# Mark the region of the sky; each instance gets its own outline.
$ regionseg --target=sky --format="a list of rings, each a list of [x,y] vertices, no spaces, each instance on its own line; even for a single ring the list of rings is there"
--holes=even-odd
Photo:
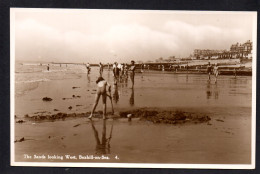
[[[114,62],[129,63],[131,60],[142,61],[154,60],[160,57],[167,58],[171,56],[180,57],[187,57],[193,53],[194,49],[224,49],[229,50],[231,45],[238,42],[243,43],[249,40],[253,40],[253,26],[255,19],[256,13],[244,12],[211,12],[169,11],[131,10],[102,10],[72,9],[14,9],[10,10],[14,17],[11,20],[11,29],[13,28],[14,39],[15,45],[15,59],[21,61],[63,62],[92,63],[104,62],[102,63]]]

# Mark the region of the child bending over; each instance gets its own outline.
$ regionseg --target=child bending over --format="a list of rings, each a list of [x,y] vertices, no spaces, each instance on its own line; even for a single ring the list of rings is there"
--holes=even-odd
[[[111,97],[111,86],[103,77],[99,77],[96,82],[97,86],[97,91],[94,104],[92,109],[91,114],[88,118],[91,119],[98,103],[99,101],[100,96],[102,96],[103,108],[103,119],[106,119],[106,96]],[[107,88],[108,86],[108,90],[109,96],[107,93],[106,87]],[[112,114],[113,112],[113,105],[112,107]]]

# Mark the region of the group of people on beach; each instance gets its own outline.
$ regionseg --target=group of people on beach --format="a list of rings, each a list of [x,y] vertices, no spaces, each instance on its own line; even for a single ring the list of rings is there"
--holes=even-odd
[[[111,91],[111,85],[102,77],[103,73],[103,69],[104,67],[102,63],[100,61],[99,66],[99,76],[97,80],[96,81],[97,86],[97,90],[95,99],[90,116],[87,118],[92,119],[94,113],[97,105],[99,101],[100,97],[102,97],[103,109],[103,119],[107,119],[106,116],[106,100],[108,96],[110,100],[112,107],[112,114],[114,113],[112,100]],[[116,62],[112,65],[114,79],[114,83],[115,87],[124,77],[127,81],[129,74],[132,84],[131,86],[132,90],[134,86],[135,68],[136,70],[135,63],[132,59],[131,64],[129,68],[128,65],[124,64],[119,64]],[[110,70],[110,65],[108,65],[108,70]]]
[[[212,80],[211,79],[211,75],[212,73],[215,77],[215,83],[217,83],[217,79],[219,74],[218,67],[217,63],[216,62],[214,67],[212,67],[212,66],[209,61],[207,67],[208,81]]]

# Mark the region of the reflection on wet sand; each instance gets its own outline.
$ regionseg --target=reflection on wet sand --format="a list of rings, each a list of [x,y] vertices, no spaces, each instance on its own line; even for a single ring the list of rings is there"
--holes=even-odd
[[[90,82],[90,77],[91,76],[87,75],[87,80],[89,84]]]
[[[211,81],[208,81],[207,84],[206,93],[206,97],[207,99],[211,99],[213,97],[217,100],[219,96],[219,92],[218,88],[217,83],[213,85],[209,82]]]
[[[93,123],[93,121],[89,122],[91,123],[91,125],[94,135],[96,142],[96,154],[110,154],[110,150],[111,146],[110,147],[110,142],[112,138],[113,125],[113,121],[112,124],[109,137],[107,139],[106,136],[106,120],[103,120],[103,124],[102,135],[101,142],[98,135],[98,131],[96,129]]]
[[[114,86],[113,99],[115,102],[116,104],[119,100],[119,98],[118,87],[119,86],[115,85]]]
[[[134,88],[132,88],[131,93],[130,99],[129,102],[131,106],[134,106]]]

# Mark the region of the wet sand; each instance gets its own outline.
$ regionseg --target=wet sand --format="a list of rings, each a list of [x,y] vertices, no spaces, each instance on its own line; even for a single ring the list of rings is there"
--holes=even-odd
[[[164,110],[176,110],[198,114],[208,115],[211,119],[207,122],[195,124],[166,124],[162,123],[156,124],[146,120],[140,120],[134,117],[130,123],[127,118],[113,119],[110,114],[105,122],[97,116],[92,123],[88,119],[83,117],[63,119],[52,121],[40,121],[26,120],[23,115],[34,116],[41,112],[41,115],[63,113],[84,113],[89,112],[94,100],[95,86],[94,82],[96,77],[95,69],[90,76],[84,75],[77,79],[71,79],[42,82],[38,87],[21,96],[16,96],[15,120],[25,120],[24,123],[15,123],[15,141],[24,138],[25,141],[15,143],[15,158],[16,162],[27,161],[37,162],[41,161],[70,162],[100,162],[149,163],[186,163],[209,164],[250,164],[251,154],[251,77],[240,77],[220,76],[217,84],[214,84],[214,80],[207,82],[207,76],[190,74],[186,75],[163,73],[152,73],[137,74],[135,90],[129,89],[127,83],[119,84],[117,88],[112,88],[115,115],[119,115],[123,111],[129,111],[140,108]],[[24,154],[32,155],[58,155],[63,156],[63,160],[57,159],[32,159],[24,158]],[[102,156],[111,158],[102,160],[94,159],[79,159],[79,155],[91,157],[91,155]],[[108,138],[113,124],[113,128],[109,144],[102,145],[102,136]],[[77,159],[66,160],[64,155],[75,155]],[[109,77],[106,73],[104,78],[113,83],[112,71]],[[45,97],[50,97],[53,101],[41,101]],[[102,109],[102,105],[98,104],[97,111]],[[110,103],[108,102],[108,113],[110,110]]]
[[[105,121],[96,117],[92,122],[85,118],[69,119],[64,121],[44,122],[27,122],[20,124],[16,122],[16,139],[25,138],[25,141],[15,143],[16,161],[29,161],[34,162],[38,161],[73,162],[97,162],[152,163],[187,163],[210,164],[246,164],[250,163],[250,152],[251,148],[250,133],[250,117],[245,117],[240,113],[233,113],[237,116],[228,117],[224,117],[222,112],[217,115],[213,116],[209,123],[173,125],[169,124],[155,124],[151,122],[134,119],[130,122],[125,118],[115,120],[111,119]],[[23,154],[35,155],[59,155],[64,157],[64,160],[55,159],[57,160],[25,159]],[[111,136],[110,147],[99,147],[95,135],[95,131],[93,130],[92,123],[95,127],[98,133],[98,137],[101,142],[105,130],[107,139]],[[79,159],[79,155],[85,156],[90,155],[102,156],[101,154],[110,158],[110,160],[105,160]],[[66,160],[64,155],[75,155],[78,160]],[[115,159],[116,155],[119,159]]]

